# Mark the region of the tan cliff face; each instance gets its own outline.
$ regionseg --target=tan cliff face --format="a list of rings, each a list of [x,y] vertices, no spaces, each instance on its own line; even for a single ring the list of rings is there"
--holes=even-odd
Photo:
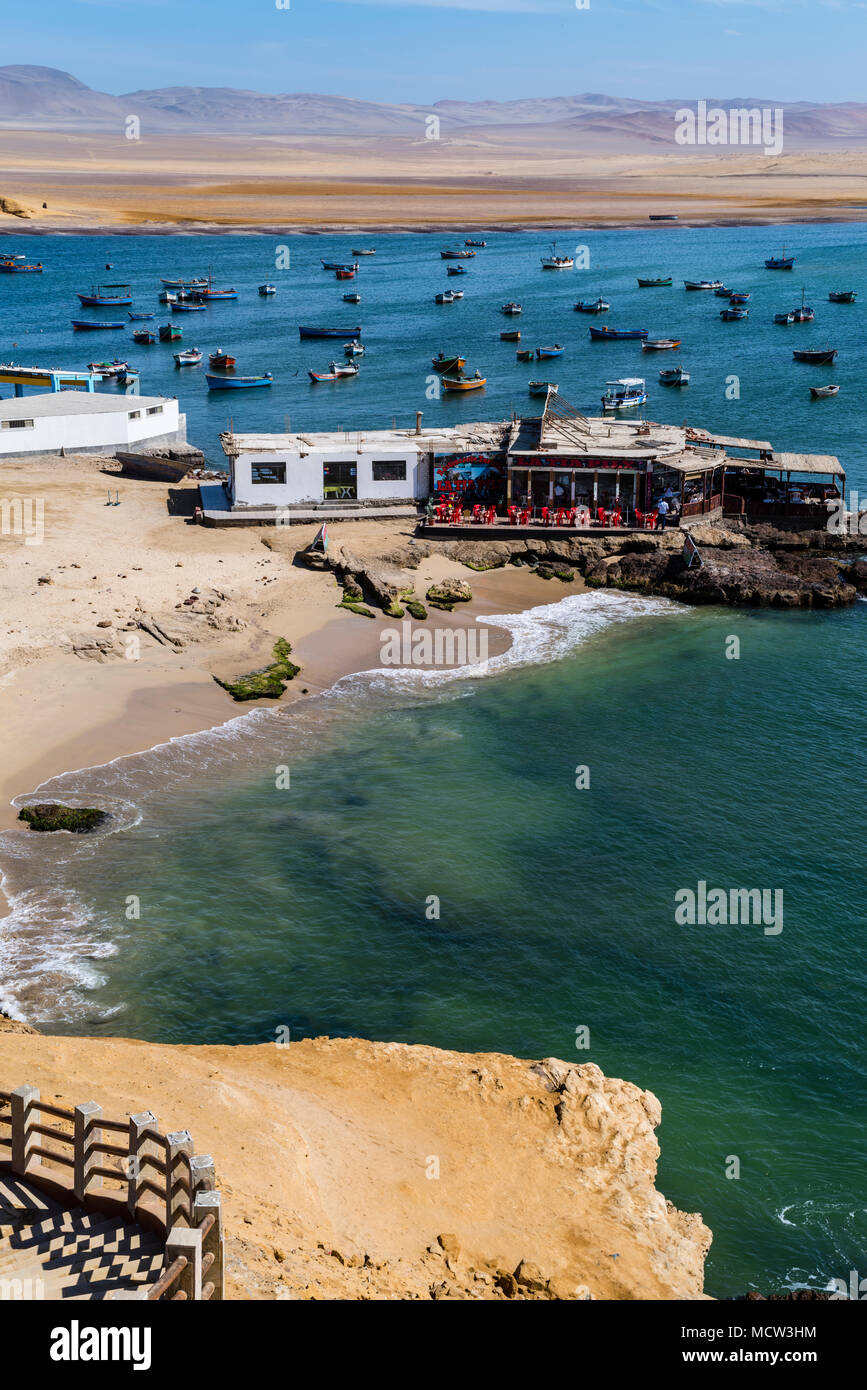
[[[109,1118],[151,1108],[164,1131],[189,1127],[198,1151],[213,1154],[226,1216],[228,1297],[261,1299],[502,1297],[628,1299],[702,1298],[703,1262],[712,1236],[699,1217],[677,1211],[655,1187],[661,1107],[655,1096],[627,1082],[605,1077],[597,1066],[550,1060],[534,1063],[498,1054],[462,1054],[421,1046],[324,1038],[249,1047],[162,1046],[141,1041],[39,1036],[0,1020],[0,1090],[31,1082],[48,1099],[69,1106],[88,1099],[100,1102]]]

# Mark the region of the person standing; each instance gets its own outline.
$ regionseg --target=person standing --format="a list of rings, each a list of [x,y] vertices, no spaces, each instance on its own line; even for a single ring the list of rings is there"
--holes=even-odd
[[[669,511],[669,504],[663,495],[657,505],[657,529],[665,531],[666,521]]]

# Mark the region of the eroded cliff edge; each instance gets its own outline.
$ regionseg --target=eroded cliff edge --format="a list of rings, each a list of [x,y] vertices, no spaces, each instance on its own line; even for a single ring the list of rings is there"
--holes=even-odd
[[[32,1082],[46,1099],[69,1105],[95,1099],[112,1118],[151,1108],[164,1131],[190,1128],[198,1151],[213,1154],[226,1212],[228,1296],[244,1298],[498,1298],[701,1299],[703,1266],[712,1235],[697,1215],[680,1212],[655,1188],[661,1108],[655,1096],[626,1081],[606,1078],[596,1065],[526,1061],[499,1054],[462,1054],[421,1046],[322,1038],[256,1046],[165,1046],[132,1040],[43,1036],[0,1021],[0,1090]]]

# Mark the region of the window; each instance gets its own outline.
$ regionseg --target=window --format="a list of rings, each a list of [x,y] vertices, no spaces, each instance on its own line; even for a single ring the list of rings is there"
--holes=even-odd
[[[372,463],[372,476],[374,482],[406,482],[406,462],[402,460],[398,461],[374,461]]]
[[[345,461],[323,462],[323,494],[326,500],[357,500],[357,479],[355,462]]]
[[[147,408],[147,415],[149,416],[163,413],[163,408],[161,405],[159,406]]]
[[[3,428],[14,429],[23,429],[34,428],[34,421],[25,419],[8,419],[1,422]]]
[[[252,463],[251,468],[251,483],[256,484],[286,484],[286,467],[285,463]]]
[[[133,420],[141,418],[141,410],[129,412],[129,419]]]

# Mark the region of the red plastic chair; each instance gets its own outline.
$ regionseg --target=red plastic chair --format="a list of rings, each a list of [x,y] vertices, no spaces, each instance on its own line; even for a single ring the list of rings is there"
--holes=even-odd
[[[496,521],[496,508],[492,506],[487,510],[485,520],[488,525],[493,525]]]
[[[481,504],[474,504],[472,510],[472,518],[473,522],[479,522],[481,519]]]
[[[557,511],[555,522],[556,526],[564,526],[566,523],[566,512],[561,506]]]
[[[550,513],[548,507],[543,507],[541,513],[541,521],[543,526],[547,526],[551,524]]]
[[[463,509],[460,505],[456,505],[452,513],[451,520],[451,524],[455,525],[459,525],[462,523],[463,513]]]
[[[597,521],[600,526],[605,526],[606,522],[606,513],[604,507],[598,506],[596,510],[597,512]]]
[[[622,514],[619,508],[613,510],[610,517],[610,524],[615,527],[618,527],[622,526]]]
[[[576,523],[576,519],[577,509],[573,507],[568,510],[568,525],[573,527]]]
[[[520,516],[520,524],[525,526],[529,524],[531,513],[531,509],[527,508],[521,511]]]
[[[644,524],[644,512],[636,507],[634,515],[638,529],[642,529]]]
[[[510,525],[518,525],[518,507],[512,504],[508,509],[508,517]]]

